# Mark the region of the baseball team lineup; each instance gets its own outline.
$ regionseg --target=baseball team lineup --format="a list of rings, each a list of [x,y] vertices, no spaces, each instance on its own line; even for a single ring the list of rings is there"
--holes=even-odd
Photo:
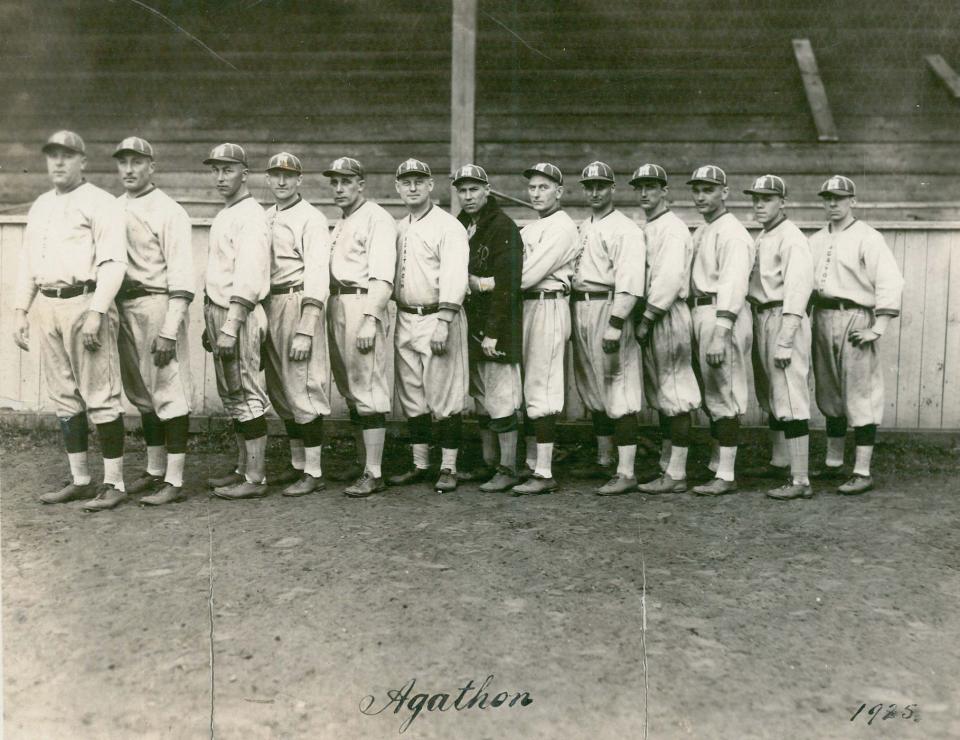
[[[557,165],[541,161],[521,171],[536,218],[520,228],[500,207],[483,166],[464,163],[449,177],[462,210],[455,216],[434,204],[435,175],[427,163],[411,157],[397,165],[394,185],[407,214],[397,220],[365,194],[366,171],[358,159],[342,155],[322,171],[341,215],[334,223],[300,195],[305,169],[297,155],[282,150],[256,169],[240,144],[217,144],[202,161],[223,203],[210,228],[206,270],[201,279],[194,267],[191,221],[183,207],[153,183],[157,156],[151,143],[135,135],[122,140],[112,153],[124,192],[118,198],[85,180],[86,145],[74,131],[57,131],[42,146],[52,187],[30,207],[18,268],[13,340],[22,351],[39,352],[69,463],[70,482],[39,497],[45,505],[79,501],[86,512],[112,509],[137,495],[144,506],[183,502],[192,386],[189,357],[192,341],[212,355],[218,394],[236,432],[237,465],[206,481],[213,495],[228,500],[262,498],[278,485],[284,497],[306,496],[342,480],[346,497],[363,498],[417,483],[444,494],[469,481],[486,494],[546,495],[560,488],[552,470],[558,418],[564,409],[568,345],[576,390],[591,418],[596,447],[594,462],[570,474],[598,479],[597,495],[692,493],[718,497],[739,491],[738,479],[768,479],[771,500],[811,499],[815,487],[858,496],[874,488],[870,462],[885,403],[878,342],[900,309],[903,278],[883,235],[856,217],[856,183],[842,174],[828,176],[819,191],[827,223],[809,238],[786,216],[788,184],[776,174],[758,175],[747,189],[760,230],[755,238],[725,206],[731,189],[723,168],[707,163],[681,179],[703,221],[693,232],[669,207],[672,178],[660,164],[641,163],[627,180],[646,219],[639,223],[614,206],[617,176],[604,161],[589,162],[577,178],[591,213],[578,225],[563,208],[566,178]],[[330,415],[330,377],[348,405],[358,459],[346,468],[325,474],[322,458],[324,418]],[[741,420],[752,392],[768,417],[770,461],[760,469],[736,470]],[[397,401],[405,419],[412,456],[405,470],[389,477],[382,471],[388,413],[394,397],[386,370],[392,353]],[[644,482],[636,474],[639,411],[656,410],[662,438],[658,477]],[[692,413],[699,410],[709,419],[711,480],[687,486]],[[125,476],[122,393],[140,414],[147,455],[146,470]],[[281,475],[267,477],[267,413],[273,408],[289,438],[290,463]],[[475,400],[483,463],[472,471],[458,467],[468,396]],[[826,418],[826,458],[811,468],[809,457],[811,399]],[[95,426],[103,458],[103,481],[95,484],[88,468],[89,422]],[[276,203],[265,210],[250,193],[251,178],[260,169]],[[203,336],[188,336],[188,308],[196,299],[203,300]],[[856,452],[852,469],[844,464],[847,428],[852,427]],[[433,443],[441,447],[439,472],[429,462]]]

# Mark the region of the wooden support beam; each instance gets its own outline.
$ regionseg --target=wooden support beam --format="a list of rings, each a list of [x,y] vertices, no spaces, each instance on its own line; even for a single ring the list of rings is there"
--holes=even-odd
[[[475,121],[477,0],[453,0],[452,26],[451,115],[451,172],[464,164],[475,162]]]
[[[927,55],[925,58],[930,67],[951,92],[954,98],[960,99],[960,78],[947,61],[938,53],[933,55]]]
[[[839,141],[838,134],[830,108],[825,88],[821,79],[812,47],[808,39],[793,39],[794,52],[801,74],[807,98],[815,124],[817,128],[819,141]]]

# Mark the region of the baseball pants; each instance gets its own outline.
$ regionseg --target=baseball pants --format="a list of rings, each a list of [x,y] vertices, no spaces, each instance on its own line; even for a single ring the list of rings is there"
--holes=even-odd
[[[119,318],[118,346],[123,387],[129,401],[142,414],[153,413],[163,421],[189,414],[192,391],[186,321],[181,323],[176,341],[176,355],[165,367],[156,367],[150,348],[158,336],[166,315],[169,299],[167,293],[148,295],[118,302]]]
[[[644,391],[647,404],[667,416],[673,417],[692,411],[700,407],[702,403],[701,391],[693,367],[693,333],[690,309],[684,301],[678,299],[652,326],[642,356],[644,376]]]
[[[321,416],[328,416],[330,412],[328,385],[330,372],[324,316],[320,317],[314,330],[310,355],[306,360],[298,361],[290,359],[289,352],[300,320],[302,292],[272,295],[263,303],[267,319],[268,337],[265,347],[265,377],[267,394],[274,409],[282,419],[292,419],[298,424],[306,424]]]
[[[493,419],[501,419],[514,416],[523,407],[523,398],[520,365],[516,363],[511,364],[477,359],[470,362],[470,395],[476,400],[478,413],[482,413]]]
[[[88,351],[83,344],[81,330],[93,293],[88,293],[65,299],[47,297],[40,294],[37,298],[37,315],[41,336],[41,356],[49,397],[53,401],[58,418],[70,418],[86,411],[91,422],[101,425],[115,420],[122,415],[120,363],[117,346],[118,326],[118,312],[113,304],[102,319],[99,337],[101,346],[95,351]]]
[[[439,319],[437,313],[421,315],[398,311],[395,337],[396,357],[395,369],[397,393],[405,418],[412,418],[429,414],[439,421],[464,411],[468,382],[468,356],[466,320],[462,308],[449,324],[446,351],[443,355],[434,355],[429,344]]]
[[[375,348],[364,355],[356,348],[356,337],[363,319],[363,309],[366,299],[366,294],[330,295],[327,308],[330,361],[335,382],[348,405],[362,415],[385,414],[391,410],[391,394],[387,379],[387,326],[386,319],[377,322]]]
[[[782,307],[774,307],[762,312],[754,311],[752,356],[756,393],[759,404],[766,413],[781,421],[810,420],[810,397],[808,380],[810,367],[811,328],[809,318],[804,314],[794,337],[790,364],[785,368],[777,368],[773,359],[777,348],[777,341],[782,321]]]
[[[233,358],[227,359],[214,354],[214,364],[218,391],[225,410],[232,419],[242,422],[251,421],[262,416],[269,407],[268,397],[260,377],[260,347],[267,333],[266,316],[263,308],[259,303],[248,315],[240,327]],[[227,318],[228,309],[207,301],[204,307],[205,324],[210,343],[215,347],[219,330]]]
[[[563,411],[565,388],[564,371],[564,355],[566,346],[571,334],[571,325],[569,305],[567,298],[533,298],[523,300],[523,387],[526,415],[530,420],[558,414]]]
[[[856,348],[849,340],[849,333],[854,330],[868,328],[873,322],[872,311],[861,309],[818,309],[813,312],[813,360],[817,406],[826,417],[846,417],[849,424],[855,427],[881,424],[884,410],[884,396],[883,377],[876,342]]]
[[[697,366],[705,407],[711,419],[736,418],[746,412],[748,397],[747,367],[750,362],[752,339],[751,316],[748,307],[744,306],[738,315],[731,332],[731,341],[727,344],[724,362],[716,369],[707,363],[706,355],[716,322],[716,305],[696,306],[692,312],[692,318]]]
[[[572,306],[573,356],[574,376],[578,392],[585,406],[591,411],[603,411],[610,419],[618,419],[641,410],[643,397],[642,384],[642,367],[640,349],[635,339],[633,321],[629,316],[624,321],[619,352],[607,354],[603,351],[602,338],[607,328],[613,303],[612,299],[574,301]]]

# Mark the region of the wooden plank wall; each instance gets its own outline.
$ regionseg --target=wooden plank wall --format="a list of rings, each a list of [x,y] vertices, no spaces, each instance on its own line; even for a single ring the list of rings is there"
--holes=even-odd
[[[899,223],[880,226],[905,277],[902,316],[892,324],[880,343],[886,390],[885,427],[899,429],[960,430],[960,223]],[[12,304],[24,223],[23,217],[0,217],[0,409],[51,414],[38,351],[21,352],[12,344],[13,316]],[[201,416],[222,416],[210,355],[202,350],[199,339],[202,328],[202,301],[195,301],[190,310],[191,369],[194,380],[194,413]],[[194,221],[195,265],[201,275],[206,261],[209,219]],[[587,418],[569,373],[566,419],[573,422]],[[332,418],[347,418],[346,404],[331,382]],[[744,421],[748,426],[766,423],[754,399]],[[821,427],[824,419],[814,407],[812,425]],[[644,422],[653,424],[654,415],[644,411]],[[403,418],[395,401],[394,418]],[[392,360],[387,373],[392,382]],[[810,234],[814,227],[804,229]]]

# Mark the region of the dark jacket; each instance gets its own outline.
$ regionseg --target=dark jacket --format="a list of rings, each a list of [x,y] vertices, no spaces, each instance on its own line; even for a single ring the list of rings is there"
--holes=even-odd
[[[476,230],[470,240],[469,274],[479,277],[494,277],[495,289],[491,292],[468,295],[465,304],[472,357],[476,357],[483,337],[497,338],[497,351],[506,353],[498,361],[506,363],[520,363],[522,348],[522,306],[521,285],[523,246],[518,227],[502,210],[491,195],[478,215]],[[469,215],[461,211],[457,219],[468,229],[470,222]]]

